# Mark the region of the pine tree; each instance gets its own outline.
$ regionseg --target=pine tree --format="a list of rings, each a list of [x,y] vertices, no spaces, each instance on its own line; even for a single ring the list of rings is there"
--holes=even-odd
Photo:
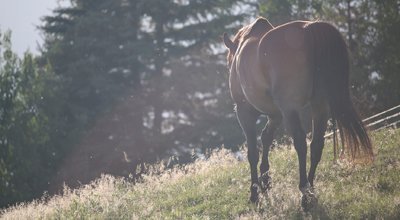
[[[84,1],[76,0],[70,8],[56,9],[54,15],[46,17],[44,26],[47,42],[43,59],[49,61],[55,72],[61,78],[62,84],[65,120],[68,125],[67,134],[71,145],[82,137],[82,143],[77,143],[76,152],[71,157],[78,157],[87,164],[89,171],[91,166],[99,170],[125,176],[143,161],[153,161],[181,143],[185,143],[185,147],[197,145],[206,139],[194,135],[208,129],[192,108],[193,94],[200,91],[183,89],[194,77],[190,74],[202,74],[192,69],[198,68],[205,56],[210,56],[220,49],[220,37],[223,32],[238,28],[246,10],[241,11],[233,7],[246,7],[242,1],[130,1]],[[95,178],[99,171],[78,174],[83,178]],[[217,58],[212,65],[225,68],[225,62]],[[176,73],[174,68],[178,65],[184,68],[185,74]],[[179,88],[187,92],[171,96]],[[71,159],[70,164],[76,164],[76,159]],[[175,80],[182,80],[181,84],[177,85]],[[65,173],[73,172],[66,168]],[[209,72],[215,76],[219,76],[214,72]],[[215,91],[214,87],[206,89]],[[178,136],[184,139],[177,141]]]

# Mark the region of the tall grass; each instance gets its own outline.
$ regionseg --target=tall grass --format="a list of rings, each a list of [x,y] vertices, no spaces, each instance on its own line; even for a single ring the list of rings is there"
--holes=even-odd
[[[400,219],[400,129],[381,131],[373,134],[373,140],[377,157],[373,164],[365,165],[353,165],[344,161],[334,163],[331,143],[327,143],[322,160],[317,172],[316,189],[319,204],[307,214],[302,211],[300,203],[300,193],[297,187],[298,183],[297,157],[295,151],[289,147],[273,150],[270,155],[271,173],[273,180],[273,187],[268,194],[262,197],[260,204],[255,205],[248,202],[250,178],[248,162],[236,159],[229,151],[223,149],[213,152],[210,158],[206,160],[200,160],[192,164],[168,170],[158,167],[153,168],[155,174],[146,175],[141,182],[133,184],[125,180],[106,175],[90,184],[75,190],[65,189],[63,196],[57,196],[19,205],[2,211],[1,218],[7,219],[145,219],[289,219],[315,218],[320,219]]]

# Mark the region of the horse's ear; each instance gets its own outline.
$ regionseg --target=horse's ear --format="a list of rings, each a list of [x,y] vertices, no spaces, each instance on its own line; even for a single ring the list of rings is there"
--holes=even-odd
[[[224,33],[223,36],[223,40],[225,45],[229,50],[233,50],[235,48],[235,44],[232,42],[227,33]]]

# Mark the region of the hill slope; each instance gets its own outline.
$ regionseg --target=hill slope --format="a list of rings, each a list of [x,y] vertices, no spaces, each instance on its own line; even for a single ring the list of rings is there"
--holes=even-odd
[[[109,176],[104,176],[91,184],[74,191],[66,190],[64,195],[46,199],[48,201],[36,201],[28,204],[24,204],[2,211],[1,218],[8,219],[65,219],[87,218],[102,219],[175,219],[179,218],[188,219],[224,219],[241,218],[245,219],[272,218],[301,218],[305,217],[328,218],[349,218],[364,219],[387,218],[400,219],[400,129],[373,133],[373,140],[377,157],[373,164],[361,166],[355,166],[344,163],[333,163],[331,144],[327,144],[320,166],[317,172],[316,191],[319,203],[310,213],[302,213],[300,206],[300,194],[297,188],[298,180],[297,157],[293,148],[276,149],[271,152],[271,170],[273,181],[273,187],[269,194],[262,198],[262,202],[257,206],[248,203],[250,175],[247,160],[240,161],[225,150],[214,151],[208,160],[169,170],[155,169],[155,173],[161,170],[161,174],[153,174],[145,177],[142,182],[134,184]]]

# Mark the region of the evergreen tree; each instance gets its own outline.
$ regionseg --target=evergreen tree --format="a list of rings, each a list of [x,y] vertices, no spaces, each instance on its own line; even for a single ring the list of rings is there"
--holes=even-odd
[[[199,113],[192,113],[193,94],[211,91],[215,94],[216,88],[210,87],[202,91],[182,89],[191,84],[190,80],[203,77],[190,74],[201,74],[196,69],[202,64],[201,60],[219,51],[221,33],[237,27],[244,16],[244,11],[239,11],[233,7],[246,7],[242,1],[115,1],[83,1],[75,0],[70,8],[56,9],[53,16],[45,17],[43,29],[46,34],[46,45],[43,59],[48,60],[63,83],[62,87],[65,122],[69,126],[66,130],[69,145],[74,145],[75,139],[78,148],[71,151],[70,158],[79,157],[79,161],[88,160],[86,169],[81,169],[80,178],[93,178],[103,172],[110,172],[121,176],[134,171],[139,162],[152,161],[164,155],[166,151],[178,146],[198,146],[207,139],[197,137],[196,133],[202,133],[213,125],[199,123],[205,118],[198,118]],[[75,170],[67,168],[68,164],[77,164],[76,159],[66,159],[65,165],[65,170],[60,172],[60,179],[67,178]],[[216,69],[225,68],[225,62],[218,59],[210,61],[215,68],[209,70],[202,68],[217,78]],[[186,91],[178,96],[172,96],[177,90]],[[181,66],[182,74],[175,71],[175,66]],[[187,139],[177,141],[178,136]],[[181,84],[177,85],[175,80],[181,80]],[[219,86],[215,82],[211,86]],[[235,121],[231,115],[229,120]]]
[[[373,85],[373,94],[374,108],[380,111],[399,104],[400,102],[400,73],[399,75],[400,67],[400,43],[399,39],[400,33],[400,12],[399,1],[393,0],[388,1],[373,1],[376,6],[376,24],[372,27],[375,27],[374,34],[373,51],[369,58],[370,64],[372,63],[373,68],[369,75],[371,82]]]
[[[272,24],[276,26],[288,22],[295,20],[315,20],[320,18],[322,14],[323,1],[319,0],[263,0],[258,2],[260,2],[259,11],[260,15],[266,17]]]
[[[171,58],[179,58],[183,56],[190,56],[190,51],[194,49],[208,49],[219,37],[226,30],[226,26],[235,22],[240,21],[246,16],[241,13],[233,13],[232,5],[236,4],[239,8],[241,1],[212,1],[208,0],[198,1],[172,1],[174,0],[160,1],[154,0],[152,1],[146,1],[143,5],[143,10],[149,19],[149,24],[155,28],[152,34],[154,52],[153,57],[155,58],[151,62],[154,67],[153,73],[156,77],[157,85],[153,85],[155,89],[152,95],[154,114],[153,133],[153,137],[162,135],[161,129],[162,125],[163,102],[165,101],[163,95],[167,90],[166,86],[160,78],[165,78],[164,72],[171,68],[170,63]],[[193,62],[189,59],[181,59],[181,62]]]

